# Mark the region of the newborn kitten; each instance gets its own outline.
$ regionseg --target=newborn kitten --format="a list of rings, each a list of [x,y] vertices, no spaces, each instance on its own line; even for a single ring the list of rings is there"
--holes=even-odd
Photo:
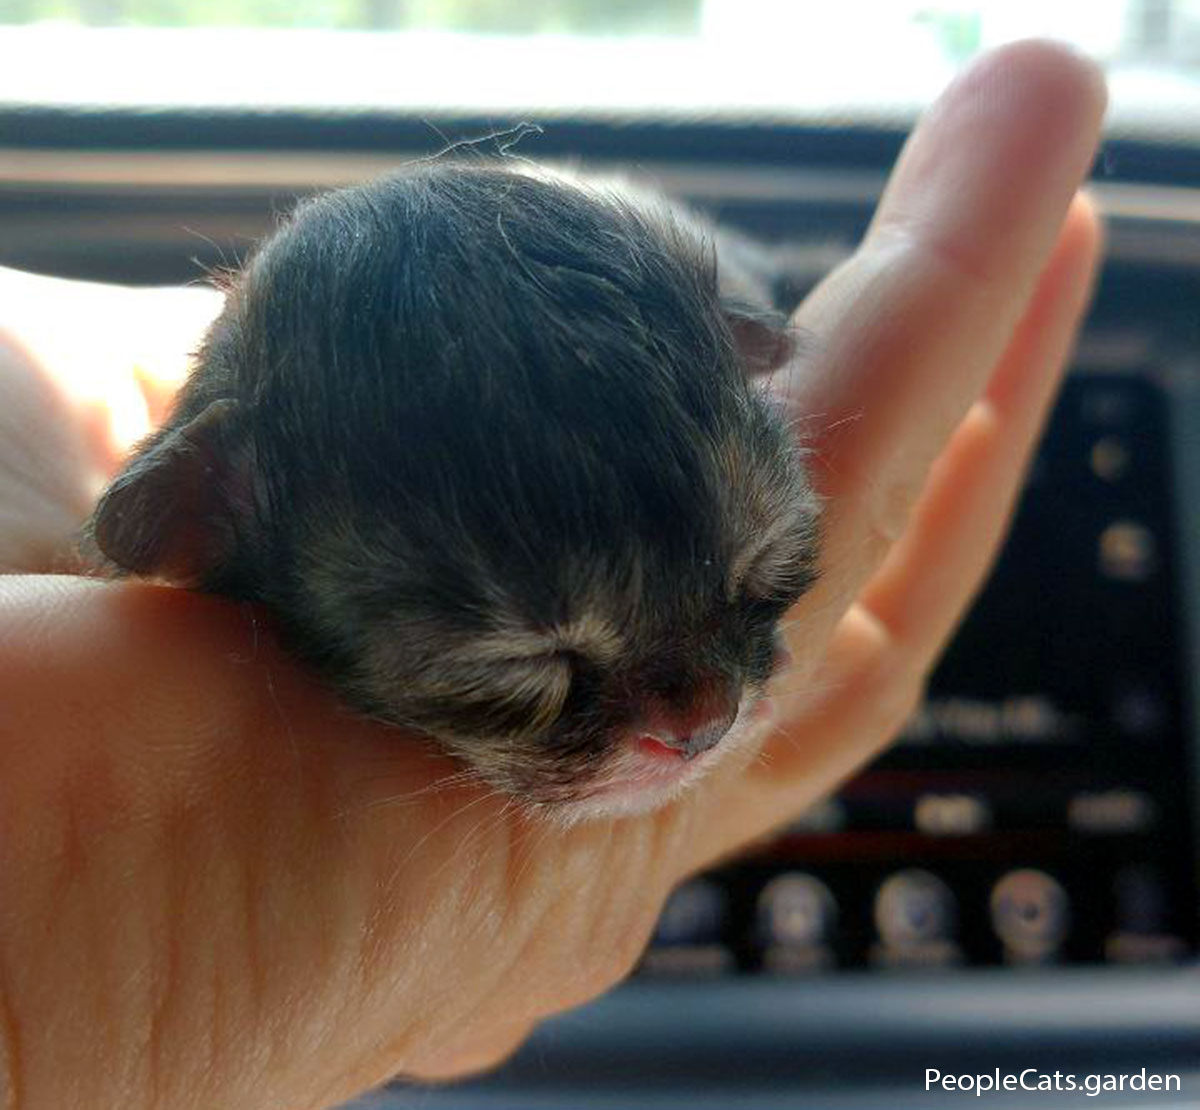
[[[524,162],[434,161],[304,203],[236,278],[166,424],[144,442],[96,507],[89,536],[116,568],[268,606],[292,650],[319,670],[360,712],[428,735],[494,786],[566,817],[651,809],[696,777],[741,733],[777,661],[777,620],[814,580],[817,508],[798,447],[755,375],[782,365],[792,351],[780,316],[745,299],[766,296],[749,266],[720,273],[710,229],[655,197],[541,171]]]

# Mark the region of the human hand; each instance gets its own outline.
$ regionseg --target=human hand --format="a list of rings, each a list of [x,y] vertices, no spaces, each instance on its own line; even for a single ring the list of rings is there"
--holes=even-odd
[[[66,571],[73,566],[76,535],[125,452],[150,429],[186,371],[188,354],[221,304],[220,294],[206,287],[137,289],[52,278],[0,268],[0,515],[0,572]]]
[[[391,731],[345,715],[329,694],[280,654],[253,609],[148,584],[8,577],[0,586],[0,1042],[9,1098],[18,1106],[324,1107],[400,1073],[426,1078],[452,1076],[502,1059],[540,1018],[600,994],[633,966],[671,885],[780,823],[828,791],[887,742],[918,700],[926,676],[995,553],[1091,285],[1100,233],[1086,200],[1072,199],[1093,155],[1105,95],[1095,68],[1059,47],[1027,43],[992,53],[961,78],[926,116],[907,146],[864,245],[800,310],[797,323],[814,336],[814,355],[775,383],[804,424],[826,506],[822,580],[788,618],[793,667],[776,686],[776,719],[755,762],[729,760],[683,799],[652,815],[561,829],[526,818],[504,798],[453,780],[451,764]]]

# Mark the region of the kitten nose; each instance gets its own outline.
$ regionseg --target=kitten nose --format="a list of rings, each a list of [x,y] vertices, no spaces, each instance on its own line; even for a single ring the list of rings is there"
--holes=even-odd
[[[738,715],[738,700],[733,691],[714,688],[697,698],[684,712],[659,707],[652,711],[644,733],[648,738],[690,760],[713,748],[729,731]]]

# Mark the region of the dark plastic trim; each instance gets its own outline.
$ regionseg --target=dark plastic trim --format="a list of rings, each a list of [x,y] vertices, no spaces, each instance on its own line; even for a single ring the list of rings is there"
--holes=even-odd
[[[380,110],[344,110],[316,113],[299,110],[158,108],[0,104],[0,145],[74,150],[127,149],[191,150],[209,148],[248,150],[436,151],[449,141],[479,137],[523,121],[517,118],[476,115],[416,116]],[[558,117],[543,114],[535,120],[546,127],[537,141],[538,155],[545,158],[586,150],[591,157],[717,162],[733,165],[756,164],[880,168],[892,164],[905,138],[904,130],[847,124],[843,121],[782,122],[768,118],[675,115],[667,118],[624,116]],[[1200,144],[1180,144],[1123,136],[1105,141],[1094,174],[1100,180],[1200,185]]]

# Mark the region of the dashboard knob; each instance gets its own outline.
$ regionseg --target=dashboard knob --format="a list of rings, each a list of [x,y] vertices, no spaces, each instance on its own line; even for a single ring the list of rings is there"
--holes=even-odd
[[[944,881],[929,872],[919,869],[907,869],[891,876],[879,887],[874,904],[874,919],[880,939],[886,945],[904,947],[951,939],[956,930],[957,912],[955,897]]]
[[[652,942],[660,945],[703,944],[719,941],[723,932],[726,915],[727,901],[724,889],[714,882],[702,878],[685,883],[676,889],[669,898],[660,916]]]
[[[758,915],[760,931],[765,941],[771,944],[804,946],[824,944],[830,940],[837,918],[836,901],[826,884],[812,875],[800,872],[788,872],[773,879],[763,888],[758,901]]]
[[[1005,947],[1006,955],[1015,962],[1040,962],[1053,958],[1066,936],[1069,925],[1069,898],[1061,884],[1047,873],[1034,869],[1022,869],[1007,873],[994,886],[990,899],[990,909],[993,928]]]

